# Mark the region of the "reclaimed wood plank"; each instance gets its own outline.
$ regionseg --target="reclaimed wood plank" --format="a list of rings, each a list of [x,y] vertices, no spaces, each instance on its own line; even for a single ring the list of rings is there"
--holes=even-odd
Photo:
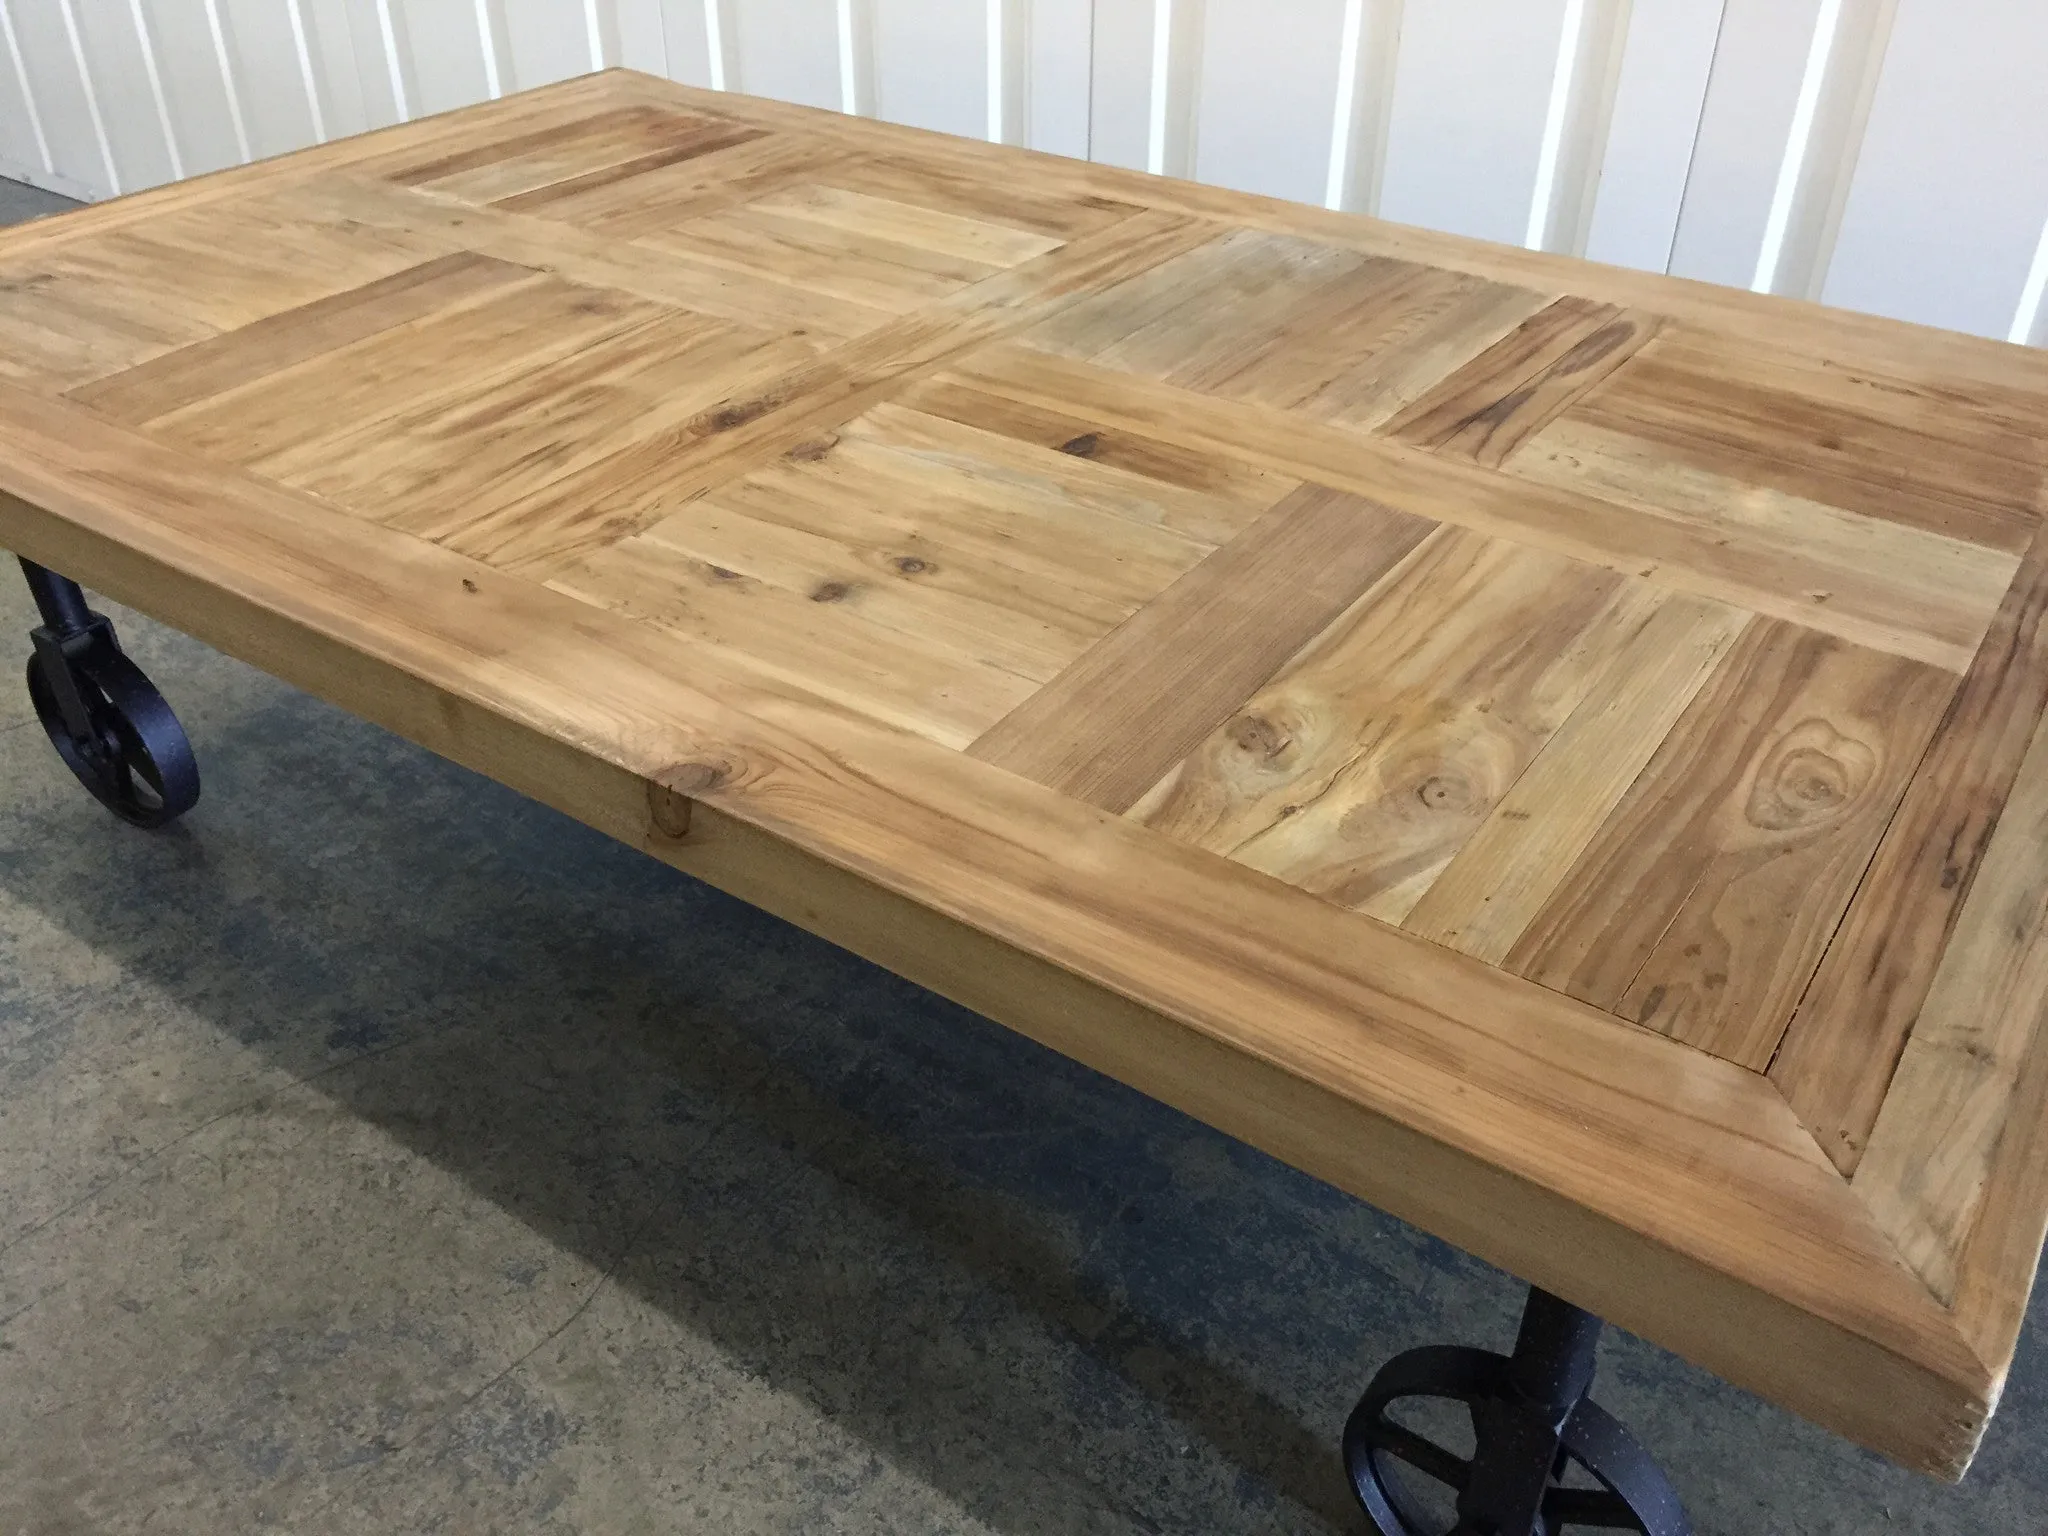
[[[1076,616],[1065,602],[1047,602],[1009,563],[974,559],[973,546],[964,540],[945,542],[922,527],[908,528],[899,523],[833,523],[829,533],[745,513],[711,497],[696,499],[640,536],[651,543],[687,556],[721,579],[761,581],[814,602],[834,604],[884,628],[942,640],[957,653],[1043,683],[1099,636],[1106,625]]]
[[[1311,484],[1289,495],[1232,542],[1194,568],[968,748],[970,755],[1110,811],[1127,810],[1171,766],[1227,718],[1255,689],[1423,539],[1432,524]]]
[[[1810,547],[1735,507],[1681,502],[1672,507],[1629,505],[1567,486],[1539,485],[1342,426],[1126,377],[1020,346],[998,345],[979,350],[953,364],[948,376],[982,390],[1033,405],[1086,412],[1092,419],[1177,444],[1236,455],[1254,463],[1382,500],[1397,509],[1554,550],[1664,585],[1840,636],[1852,642],[1961,672],[1977,654],[1949,604],[1919,602],[1896,582],[1846,579],[1868,568],[1860,558],[1846,572],[1839,545],[1819,540]]]
[[[949,377],[917,380],[896,396],[897,401],[927,414],[1084,459],[1093,464],[1198,493],[1215,500],[1264,509],[1299,484],[1293,478],[1235,457],[1105,425],[1090,417],[977,389]]]
[[[762,138],[761,132],[721,123],[690,126],[658,137],[655,146],[637,154],[509,194],[486,199],[509,212],[544,212],[597,191],[619,188],[664,169]],[[436,190],[453,191],[444,182]]]
[[[1507,955],[1506,968],[1753,1069],[1764,1069],[1948,703],[1956,679],[1943,672],[1760,618],[1731,647],[1608,821]]]
[[[666,252],[591,234],[562,223],[437,197],[424,190],[337,175],[315,177],[277,194],[278,204],[304,210],[307,217],[334,216],[406,236],[435,240],[517,264],[548,270],[569,281],[615,290],[739,323],[834,339],[855,336],[889,321],[890,313],[672,251]]]
[[[488,294],[508,284],[537,277],[535,270],[464,250],[262,319],[69,391],[72,398],[120,421],[137,424],[266,377],[270,374]]]
[[[1385,432],[1398,440],[1497,468],[1527,440],[1636,355],[1656,332],[1656,317],[1629,314],[1614,306],[1566,297],[1547,307],[1386,423]]]
[[[178,406],[146,422],[148,429],[236,463],[251,464],[275,455],[318,455],[326,444],[410,412],[453,401],[501,377],[513,377],[660,318],[663,310],[629,295],[580,287],[541,273],[491,289],[475,302],[438,311],[265,374],[212,396]]]
[[[1007,491],[968,464],[949,467],[897,450],[888,433],[842,431],[807,440],[766,467],[678,505],[678,517],[700,501],[823,538],[853,542],[931,582],[1019,611],[1091,640],[1107,632],[1203,558],[1213,546],[1156,524],[1098,516],[1086,501]]]
[[[1750,619],[1746,612],[1703,599],[1668,594],[1482,823],[1403,921],[1404,928],[1490,963],[1501,964],[1554,893]]]
[[[1671,364],[1651,344],[1625,372],[1572,406],[1572,417],[1647,440],[1668,458],[1829,505],[2017,554],[2028,543],[2044,509],[2042,468],[1995,454],[1975,453],[1949,436],[1877,417],[1787,388],[1756,387]]]
[[[1957,690],[1926,761],[1914,779],[1770,1067],[1770,1076],[1843,1174],[1853,1174],[2022,764],[2029,741],[2048,704],[2048,539],[2037,537],[2014,577],[1989,633]]]
[[[760,388],[739,391],[691,424],[678,441],[664,440],[608,459],[462,531],[455,546],[507,567],[536,570],[649,525],[690,497],[727,482],[848,421],[906,384],[976,346],[1032,324],[1098,285],[1148,268],[1213,238],[1214,230],[1179,219],[1140,215],[1098,236],[1084,237],[950,294],[946,298],[835,348],[808,367]]]
[[[862,716],[949,747],[963,747],[1038,687],[1035,679],[953,646],[945,632],[878,624],[830,587],[801,594],[701,560],[645,533],[590,553],[559,570],[548,583],[552,589],[687,639],[693,653],[711,648],[734,657],[733,667],[766,676]]]
[[[1656,608],[1656,592],[1598,567],[1447,526],[1436,531],[1156,783],[1134,812],[1148,826],[1390,923],[1400,922]]]
[[[675,228],[696,217],[719,212],[795,186],[816,183],[856,158],[846,150],[780,134],[765,134],[642,172],[628,181],[590,185],[550,199],[545,210],[548,220],[566,222],[610,239],[631,240],[648,233]]]
[[[2020,561],[2016,554],[1912,526],[1906,522],[1849,511],[1671,458],[1650,442],[1586,422],[1561,419],[1542,430],[1515,455],[1508,469],[1515,476],[1677,521],[1724,539],[1800,578],[1809,609],[1857,615],[1865,624],[1815,625],[1959,672],[1974,658]],[[1815,624],[1813,613],[1796,614],[1760,601],[1760,609]],[[1896,637],[1891,644],[1873,639],[1880,629]]]
[[[2048,798],[2048,722],[2037,728],[1906,1045],[1852,1184],[1936,1297],[1951,1305],[1956,1299],[1965,1248],[1981,1219],[1994,1158],[2020,1107],[2020,1079],[2048,1036]]]

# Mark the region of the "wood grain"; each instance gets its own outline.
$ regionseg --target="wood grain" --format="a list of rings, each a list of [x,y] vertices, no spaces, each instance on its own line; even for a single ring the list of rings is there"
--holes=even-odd
[[[1102,505],[1131,504],[1122,487],[1069,480],[1058,499],[1005,489],[974,455],[939,464],[898,437],[903,418],[877,412],[834,433],[806,440],[766,467],[683,504],[673,516],[688,517],[698,502],[824,538],[859,543],[900,570],[907,561],[922,583],[953,585],[964,594],[1012,608],[1092,640],[1100,637],[1207,555],[1213,545],[1152,520],[1102,515]]]
[[[1543,429],[1516,454],[1509,469],[1518,477],[1636,509],[1725,541],[1802,582],[1803,611],[1758,601],[1755,607],[1959,672],[1972,661],[2018,564],[2018,555],[1880,518],[1861,515],[1665,456],[1651,442],[1585,422],[1563,419]]]
[[[1402,923],[1406,929],[1491,963],[1501,964],[1611,815],[1751,616],[1708,600],[1672,595],[1663,598],[1610,666],[1463,845]]]
[[[994,1011],[1045,1039],[1521,1270],[1618,1321],[1669,1338],[1730,1374],[1903,1455],[1949,1468],[1966,1458],[1986,1412],[1984,1375],[1760,1079],[1522,983],[978,762],[750,680],[669,636],[115,428],[73,407],[0,388],[0,422],[24,457],[0,467],[0,529],[9,542],[126,600],[140,595],[208,639],[491,772]],[[1106,891],[1144,892],[1156,921],[1135,926],[1083,916]],[[680,839],[672,806],[677,795],[697,802]]]
[[[630,181],[589,185],[549,198],[544,211],[548,220],[568,223],[608,238],[626,240],[682,225],[690,219],[740,206],[766,195],[830,177],[842,185],[845,168],[857,158],[839,149],[781,135],[750,138],[635,175]]]
[[[249,325],[178,350],[71,391],[71,397],[115,419],[138,424],[310,360],[538,275],[534,270],[463,250],[405,270],[383,279],[262,318]]]
[[[2043,867],[2048,360],[2027,351],[864,120],[609,72],[0,233],[0,538],[951,994],[1887,1453],[1951,1475],[1967,1463],[2004,1379],[2048,1217]]]
[[[1653,343],[1624,374],[1575,405],[1574,417],[1651,441],[1664,456],[1829,505],[2017,554],[2026,546],[2043,510],[2043,474],[2040,467],[1979,450],[1950,434],[1901,424],[1796,389],[1762,387],[1659,355]]]
[[[1653,611],[1655,594],[1601,568],[1445,527],[1317,637],[1312,646],[1239,709],[1153,789],[1137,812],[1149,826],[1391,923],[1401,921]]]
[[[1419,543],[1433,525],[1312,484],[1292,493],[1235,540],[1190,571],[967,749],[970,755],[1110,811],[1123,811],[1232,712],[1290,656]]]
[[[953,748],[963,747],[1037,688],[1037,680],[956,648],[942,629],[877,623],[859,608],[848,608],[829,586],[802,593],[698,559],[665,540],[643,534],[587,555],[565,567],[548,584],[556,590],[689,640],[692,652],[721,651],[733,672],[771,678],[867,718]]]
[[[1956,692],[1931,749],[1888,830],[1770,1068],[1772,1078],[1843,1174],[1854,1174],[1913,1026],[1922,1007],[2048,699],[2048,540],[2038,538],[2022,563],[1975,661]]]
[[[619,291],[743,324],[836,340],[856,336],[889,322],[888,312],[675,251],[658,251],[633,242],[593,235],[560,222],[461,203],[421,190],[337,175],[278,191],[277,204],[311,213],[332,210],[356,223],[403,238],[458,246],[516,264],[545,269],[571,282]]]
[[[909,378],[938,369],[962,352],[1032,323],[1097,283],[1149,266],[1213,238],[1214,231],[1179,220],[1139,215],[1100,238],[1083,237],[1035,259],[984,279],[827,353],[814,363],[762,387],[738,390],[683,429],[686,446],[668,438],[604,461],[464,530],[456,546],[511,568],[544,570],[556,561],[649,525],[677,505],[835,428],[886,397]]]
[[[1040,682],[1049,680],[1109,626],[1109,618],[1082,613],[1049,583],[1038,583],[975,543],[971,529],[950,540],[941,531],[892,519],[818,532],[800,514],[788,520],[752,515],[714,498],[701,498],[649,529],[643,538],[697,561],[720,580],[764,582],[817,604],[833,604],[883,627],[939,641],[956,652]],[[1123,606],[1110,597],[1103,605],[1112,614]]]
[[[1496,467],[1506,461],[1526,440],[1635,356],[1656,332],[1656,317],[1629,314],[1614,306],[1566,297],[1555,302],[1387,422],[1386,433],[1395,439]]]
[[[1756,619],[1720,663],[1615,812],[1505,958],[1508,969],[1757,1070],[1766,1064],[1949,699],[1955,680],[1939,671]]]
[[[1179,445],[1221,453],[1381,500],[1404,511],[1549,549],[1683,591],[1832,633],[1850,641],[1961,672],[1978,650],[1962,636],[1983,633],[1997,602],[1985,592],[2009,560],[2001,554],[1991,571],[1968,561],[1960,576],[1938,575],[1925,598],[1858,524],[1829,524],[1809,543],[1770,514],[1752,514],[1740,499],[1722,503],[1676,496],[1668,508],[1638,494],[1633,505],[1597,493],[1599,484],[1538,485],[1334,424],[1129,378],[1022,347],[991,345],[954,364],[953,377],[975,388],[1033,405],[1084,413],[1092,419]],[[1934,545],[1944,555],[1954,541]]]
[[[253,201],[170,214],[146,226],[126,227],[98,239],[0,257],[0,376],[58,389],[81,385],[286,309],[369,283],[450,252],[455,244],[431,234],[362,228],[328,210],[300,219],[266,201]]]
[[[677,146],[690,150],[712,138],[731,142],[735,135],[760,137],[760,130],[749,130],[722,119],[643,106],[627,106],[551,124],[492,142],[481,142],[406,164],[384,163],[378,174],[401,185],[425,185],[472,202],[493,202],[631,164],[643,156]]]
[[[2039,361],[2001,342],[1653,272],[1589,264],[1579,259],[1316,208],[1303,203],[1176,179],[1164,184],[1142,171],[1042,154],[1020,157],[1013,149],[957,138],[935,140],[927,133],[874,118],[844,118],[756,98],[734,99],[698,89],[649,83],[632,87],[657,100],[781,129],[815,134],[853,152],[918,159],[936,175],[981,176],[1005,186],[1028,164],[1030,181],[1040,193],[1125,201],[1337,246],[1367,256],[1406,261],[1451,273],[1552,294],[1566,293],[1679,318],[1749,349],[1786,349],[1848,365],[1943,378],[1966,388],[1989,387],[2041,401],[2044,389]]]
[[[239,463],[252,464],[268,458],[319,455],[338,440],[409,414],[452,404],[503,379],[512,379],[663,318],[662,309],[619,292],[587,289],[538,272],[529,278],[493,287],[473,302],[450,305],[395,328],[377,330],[355,342],[258,375],[213,396],[177,406],[145,423],[152,430]],[[445,366],[451,356],[464,359],[460,369]]]
[[[1101,423],[1093,418],[984,391],[945,377],[913,384],[896,398],[929,414],[1086,460],[1091,464],[1180,487],[1227,503],[1264,509],[1299,484],[1290,477],[1224,453],[1167,441]]]
[[[2012,1126],[2021,1075],[2040,1051],[2048,1006],[2048,725],[2035,733],[1906,1046],[1853,1180],[1855,1190],[1939,1300],[1955,1303],[1964,1250],[1981,1216],[1996,1148]]]
[[[1172,380],[1225,398],[1300,412],[1316,419],[1369,428],[1382,426],[1454,371],[1485,352],[1549,302],[1546,295],[1420,266],[1368,258],[1351,277],[1331,287],[1319,302],[1297,306],[1287,322],[1206,372],[1186,370]]]
[[[752,142],[762,136],[760,132],[726,124],[693,125],[661,137],[667,140],[630,157],[546,182],[523,191],[490,199],[494,204],[512,212],[532,212],[580,198],[597,191],[619,188],[646,175],[710,154]]]

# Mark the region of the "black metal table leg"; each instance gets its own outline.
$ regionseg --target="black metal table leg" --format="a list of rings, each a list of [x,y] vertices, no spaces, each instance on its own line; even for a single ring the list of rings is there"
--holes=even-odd
[[[117,816],[142,828],[162,827],[192,807],[199,795],[199,775],[188,739],[174,714],[142,671],[122,652],[110,620],[90,609],[78,584],[24,558],[20,562],[43,623],[31,633],[34,649],[28,663],[27,682],[34,708],[58,754],[86,788]]]
[[[1691,1527],[1667,1478],[1621,1425],[1588,1398],[1602,1321],[1532,1287],[1512,1357],[1465,1347],[1431,1347],[1406,1352],[1382,1367],[1347,1423],[1343,1443],[1347,1471],[1367,1516],[1381,1536],[1552,1536],[1572,1528],[1632,1531],[1645,1536],[1690,1536]],[[1471,1413],[1474,1451],[1465,1458],[1391,1417],[1390,1409],[1404,1400],[1432,1398],[1455,1401]],[[1403,1477],[1416,1474],[1455,1492],[1456,1523],[1448,1533],[1429,1522]],[[1565,1481],[1575,1467],[1588,1475],[1576,1487]]]

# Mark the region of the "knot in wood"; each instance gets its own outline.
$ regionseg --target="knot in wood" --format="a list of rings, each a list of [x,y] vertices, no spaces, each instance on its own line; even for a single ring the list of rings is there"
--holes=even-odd
[[[655,780],[658,784],[678,794],[695,796],[711,792],[727,782],[732,776],[731,764],[718,760],[706,759],[679,763],[661,772]]]

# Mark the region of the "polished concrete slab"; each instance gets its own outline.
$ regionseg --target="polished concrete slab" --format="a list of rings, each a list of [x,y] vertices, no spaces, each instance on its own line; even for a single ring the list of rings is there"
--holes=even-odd
[[[1334,1455],[1341,1420],[1379,1362],[1419,1342],[1508,1343],[1520,1295],[1512,1279],[1187,1119],[173,632],[109,609],[190,730],[206,780],[200,807],[164,834],[134,833],[97,809],[51,754],[13,672],[0,676],[0,1405],[0,1532],[465,1532],[1262,1533],[1360,1530]],[[1906,1474],[1624,1335],[1606,1345],[1599,1394],[1663,1460],[1707,1536],[2040,1533],[2048,1518],[2048,1306],[2038,1300],[2003,1407],[1970,1480],[1953,1489]],[[27,593],[0,564],[0,655],[26,656]]]

